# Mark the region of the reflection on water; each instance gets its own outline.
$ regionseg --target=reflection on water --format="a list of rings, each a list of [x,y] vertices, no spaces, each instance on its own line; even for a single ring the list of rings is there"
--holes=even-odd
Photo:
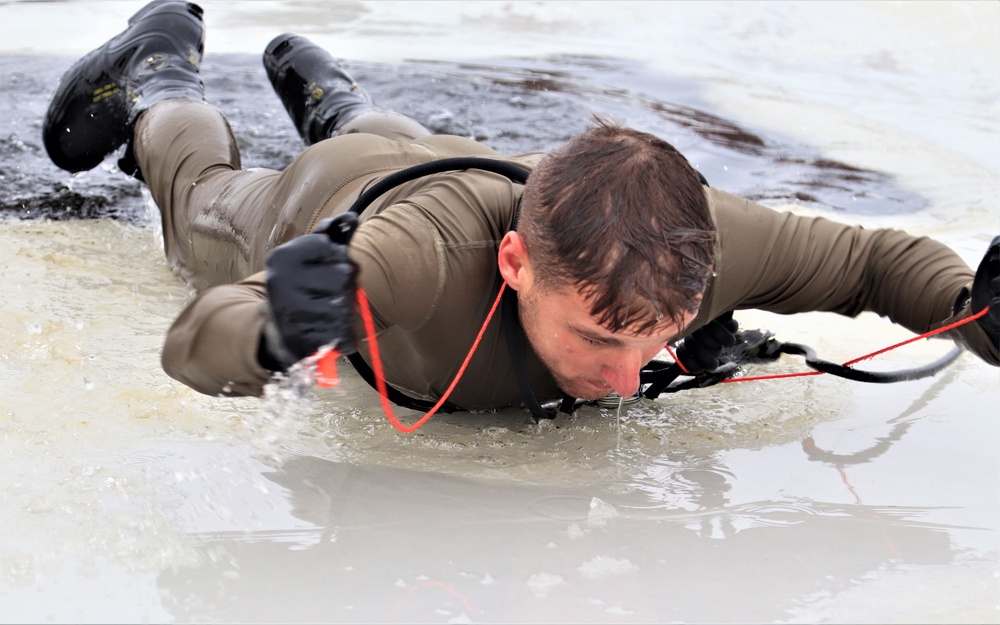
[[[196,532],[198,563],[163,572],[158,579],[167,610],[183,621],[206,611],[232,621],[309,620],[396,622],[434,618],[497,622],[532,620],[662,622],[669,620],[731,621],[752,613],[758,621],[780,621],[798,613],[811,620],[811,605],[853,590],[866,575],[891,580],[900,570],[946,585],[985,566],[951,538],[954,527],[933,520],[933,509],[902,505],[872,505],[863,501],[842,467],[853,462],[874,462],[870,447],[836,457],[844,498],[823,500],[771,487],[764,490],[774,499],[749,499],[734,488],[755,475],[738,468],[743,449],[732,450],[731,441],[703,442],[697,450],[662,448],[625,414],[626,434],[619,448],[614,426],[587,414],[505,430],[482,417],[488,440],[507,442],[492,447],[492,472],[478,471],[469,460],[479,456],[478,441],[458,436],[459,423],[424,433],[420,444],[391,444],[377,415],[350,418],[385,450],[368,449],[362,462],[327,461],[318,454],[294,457],[260,474],[279,491],[296,530]],[[899,424],[917,426],[955,376],[932,382],[905,409],[882,422],[893,433],[876,441],[883,453],[906,432]],[[818,460],[801,440],[768,442],[801,459]],[[516,470],[519,456],[535,463],[529,472]],[[394,463],[387,456],[406,448],[406,463]],[[319,418],[311,426],[322,430],[332,422]],[[576,445],[583,459],[568,453],[565,445]],[[640,405],[636,412],[648,415],[657,407]],[[545,449],[555,449],[547,462],[537,457]],[[578,441],[580,434],[591,437],[585,449]],[[984,587],[974,601],[985,599],[991,592]],[[341,456],[350,442],[327,455]],[[271,598],[277,594],[288,602],[278,606]],[[414,471],[423,461],[433,472]],[[715,429],[711,426],[700,433],[707,440]],[[936,610],[948,597],[934,596]],[[288,578],[273,573],[294,570]],[[708,600],[724,594],[726,602]]]
[[[809,460],[834,464],[841,469],[845,466],[870,462],[883,455],[908,432],[911,426],[919,419],[922,412],[926,410],[931,401],[939,396],[948,386],[956,381],[957,376],[954,371],[945,371],[900,414],[887,421],[891,429],[887,435],[876,438],[871,445],[861,450],[848,454],[838,453],[821,448],[811,435],[802,441],[802,446]]]
[[[793,605],[768,590],[780,586],[789,597],[806,596],[820,588],[831,594],[845,589],[861,576],[889,568],[946,564],[955,558],[946,527],[919,522],[921,509],[818,504],[810,501],[761,502],[729,507],[718,468],[689,467],[681,472],[687,488],[705,497],[693,511],[634,508],[634,495],[611,496],[596,515],[592,494],[603,489],[558,489],[478,481],[460,477],[296,457],[267,477],[286,490],[290,512],[311,528],[284,535],[230,532],[199,535],[200,564],[163,572],[158,579],[168,611],[180,620],[191,620],[208,611],[222,620],[245,622],[331,620],[395,622],[424,619],[431,609],[443,619],[464,615],[478,623],[533,620],[582,621],[602,613],[622,615],[629,623],[680,620],[726,621],[747,613],[762,621],[781,620]],[[726,596],[725,602],[708,601],[711,596]]]

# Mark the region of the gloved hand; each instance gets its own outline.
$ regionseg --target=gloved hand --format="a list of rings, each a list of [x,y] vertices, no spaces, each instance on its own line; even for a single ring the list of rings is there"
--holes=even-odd
[[[976,321],[985,329],[993,344],[1000,342],[1000,236],[996,236],[992,241],[977,270],[972,287],[971,300],[971,314],[976,314],[988,306],[990,311]]]
[[[707,371],[712,371],[728,361],[726,351],[737,343],[736,331],[740,328],[731,311],[721,315],[685,338],[676,351],[677,358],[687,371],[692,374],[697,374]]]
[[[354,335],[357,266],[348,256],[348,243],[357,225],[357,215],[351,211],[323,221],[312,234],[304,235],[274,249],[266,260],[267,278],[268,316],[258,352],[259,363],[270,370],[284,370],[300,360],[313,354],[322,347],[331,343],[342,354],[350,354],[356,351]]]

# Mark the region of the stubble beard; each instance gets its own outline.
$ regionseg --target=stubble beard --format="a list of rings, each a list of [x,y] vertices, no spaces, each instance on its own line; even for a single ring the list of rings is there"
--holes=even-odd
[[[535,330],[538,326],[538,305],[533,295],[525,296],[519,292],[518,297],[518,311],[522,328],[533,350],[554,380],[561,391],[569,396],[588,401],[600,399],[613,392],[610,387],[605,390],[598,390],[589,385],[584,379],[577,377],[569,377],[561,374],[554,359],[538,350]]]

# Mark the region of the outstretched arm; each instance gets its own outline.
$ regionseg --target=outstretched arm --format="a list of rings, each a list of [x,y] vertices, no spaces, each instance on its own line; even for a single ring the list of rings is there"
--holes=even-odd
[[[936,241],[895,230],[861,228],[821,218],[807,217],[776,211],[717,190],[711,191],[719,230],[719,252],[717,271],[696,324],[702,324],[728,310],[755,308],[783,314],[825,310],[853,317],[864,311],[874,312],[919,334],[971,315],[970,297],[975,273],[953,250]],[[952,336],[989,363],[998,365],[998,347],[981,324],[970,322]]]
[[[259,341],[266,321],[267,304],[264,272],[260,272],[236,284],[213,287],[202,292],[185,309],[168,331],[161,358],[162,367],[172,377],[204,394],[233,396],[248,395],[259,396],[273,372],[263,367],[258,360]]]

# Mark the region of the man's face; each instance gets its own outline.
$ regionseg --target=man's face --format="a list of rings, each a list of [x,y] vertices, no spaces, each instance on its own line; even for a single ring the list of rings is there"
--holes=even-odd
[[[530,288],[519,290],[519,310],[521,324],[532,347],[552,374],[562,391],[571,396],[587,400],[599,399],[614,391],[624,397],[632,396],[639,390],[639,369],[657,355],[665,344],[675,339],[694,318],[693,314],[686,317],[680,326],[669,321],[646,333],[611,332],[599,324],[590,313],[590,301],[582,294],[570,288],[545,288],[535,283]]]

